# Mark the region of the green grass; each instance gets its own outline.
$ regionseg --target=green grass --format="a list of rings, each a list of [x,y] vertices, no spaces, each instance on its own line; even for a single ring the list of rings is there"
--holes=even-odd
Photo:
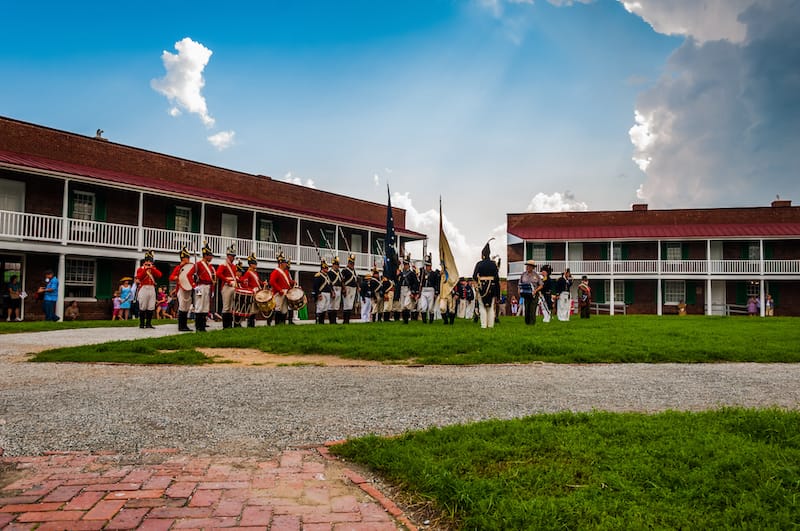
[[[589,414],[561,413],[508,421],[491,421],[410,433],[394,438],[365,437],[332,447],[331,452],[367,466],[403,489],[415,503],[428,501],[454,528],[484,530],[551,529],[796,529],[800,524],[800,411],[726,409],[701,413],[623,414],[597,412]]]
[[[769,318],[685,316],[594,316],[590,319],[525,326],[521,318],[506,317],[493,329],[482,330],[470,321],[459,320],[455,325],[412,323],[381,323],[341,325],[311,325],[213,331],[202,334],[185,334],[61,350],[57,360],[47,352],[36,355],[34,361],[80,361],[99,360],[114,354],[128,355],[141,348],[156,350],[195,351],[199,348],[251,348],[278,354],[323,354],[396,363],[443,364],[480,364],[545,362],[560,363],[681,362],[800,362],[800,321],[796,318]]]
[[[119,320],[114,321],[108,320],[89,320],[67,321],[56,322],[50,321],[38,321],[6,322],[4,319],[0,321],[0,334],[6,334],[36,332],[84,328],[88,328],[131,327],[139,325],[139,320],[135,319],[123,321]],[[174,323],[175,321],[164,320],[153,323],[158,324]]]

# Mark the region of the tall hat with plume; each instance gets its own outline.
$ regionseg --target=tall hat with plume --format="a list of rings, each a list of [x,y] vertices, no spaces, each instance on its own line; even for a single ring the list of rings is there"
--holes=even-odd
[[[411,253],[409,252],[410,253],[406,254],[403,260],[403,265],[410,265],[411,263]]]
[[[356,260],[356,256],[354,254],[350,253],[348,256],[347,260],[349,264],[350,263],[355,264]]]
[[[244,267],[241,259],[239,259],[236,264],[237,273],[239,274],[243,273],[243,272],[245,268]]]
[[[235,244],[231,244],[226,250],[226,255],[232,256],[236,256],[237,252],[236,254]]]
[[[283,250],[279,250],[276,256],[276,260],[279,264],[282,263],[286,263],[287,261],[286,257],[285,256],[282,251]]]
[[[327,263],[324,258],[322,260],[321,258],[320,267],[322,269],[327,268],[329,267]]]
[[[154,260],[154,251],[152,250],[147,250],[149,251],[145,251],[144,257],[144,261],[148,261],[153,262]]]
[[[340,260],[339,260],[338,256],[334,256],[332,260],[332,265],[338,265],[340,264]]]
[[[209,246],[206,240],[203,243],[202,252],[203,256],[214,256],[214,254],[212,250]]]
[[[179,255],[180,259],[186,258],[190,258],[191,256],[190,252],[188,250],[185,246],[183,246],[180,251]]]
[[[482,259],[486,259],[490,258],[491,253],[489,244],[494,238],[495,237],[491,237],[486,243],[481,252],[481,257]]]
[[[429,253],[429,254],[425,256],[424,263],[424,265],[432,265],[432,253]]]
[[[257,258],[254,252],[252,252],[247,258],[248,265],[249,264],[257,264],[258,262]]]

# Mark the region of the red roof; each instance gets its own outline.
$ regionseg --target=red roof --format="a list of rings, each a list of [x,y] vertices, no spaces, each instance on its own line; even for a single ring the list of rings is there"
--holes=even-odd
[[[385,228],[373,222],[340,214],[315,210],[307,208],[301,209],[277,202],[261,201],[252,197],[214,189],[206,189],[120,172],[63,162],[32,155],[22,154],[0,150],[0,164],[4,164],[96,179],[107,182],[175,193],[185,197],[218,201],[244,207],[249,206],[320,218],[328,220],[378,228]],[[423,239],[427,236],[401,227],[396,229],[398,234]]]
[[[535,240],[552,241],[575,240],[678,239],[732,238],[789,237],[800,238],[800,222],[778,222],[773,223],[709,224],[661,225],[578,226],[564,227],[533,226],[509,227],[508,232],[524,240]]]

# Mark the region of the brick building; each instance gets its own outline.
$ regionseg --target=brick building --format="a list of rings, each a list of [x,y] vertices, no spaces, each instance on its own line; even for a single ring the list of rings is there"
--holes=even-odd
[[[791,205],[791,201],[776,200],[770,207],[699,209],[651,210],[644,204],[633,205],[632,211],[575,212],[507,214],[509,278],[510,295],[517,293],[518,280],[527,259],[534,259],[538,265],[551,264],[556,277],[567,267],[578,280],[583,274],[589,277],[595,302],[608,313],[674,314],[681,299],[687,304],[688,313],[718,315],[740,313],[751,295],[764,302],[766,294],[771,294],[775,302],[775,315],[800,315],[800,207]]]
[[[12,274],[18,274],[26,291],[33,293],[41,283],[45,269],[55,270],[61,285],[58,314],[63,316],[63,303],[78,299],[85,318],[110,318],[110,299],[121,277],[132,275],[147,250],[155,250],[156,265],[168,277],[182,246],[197,252],[206,240],[219,261],[231,244],[242,258],[255,251],[262,280],[275,268],[275,256],[279,250],[292,260],[294,277],[309,294],[314,273],[320,268],[316,249],[329,261],[336,254],[345,265],[349,250],[356,255],[356,268],[362,275],[376,263],[381,265],[386,216],[385,205],[196,162],[90,137],[0,117],[0,272],[4,284]],[[392,209],[400,249],[409,241],[424,239],[425,235],[405,229],[405,210]],[[30,298],[23,303],[26,319],[42,319],[41,307]]]

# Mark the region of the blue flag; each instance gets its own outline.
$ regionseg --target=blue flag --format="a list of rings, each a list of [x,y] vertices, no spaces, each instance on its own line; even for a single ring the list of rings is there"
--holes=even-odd
[[[387,183],[387,208],[386,231],[384,243],[385,247],[385,252],[383,274],[392,281],[396,281],[396,274],[399,264],[399,259],[395,245],[396,237],[393,218],[389,188]]]

